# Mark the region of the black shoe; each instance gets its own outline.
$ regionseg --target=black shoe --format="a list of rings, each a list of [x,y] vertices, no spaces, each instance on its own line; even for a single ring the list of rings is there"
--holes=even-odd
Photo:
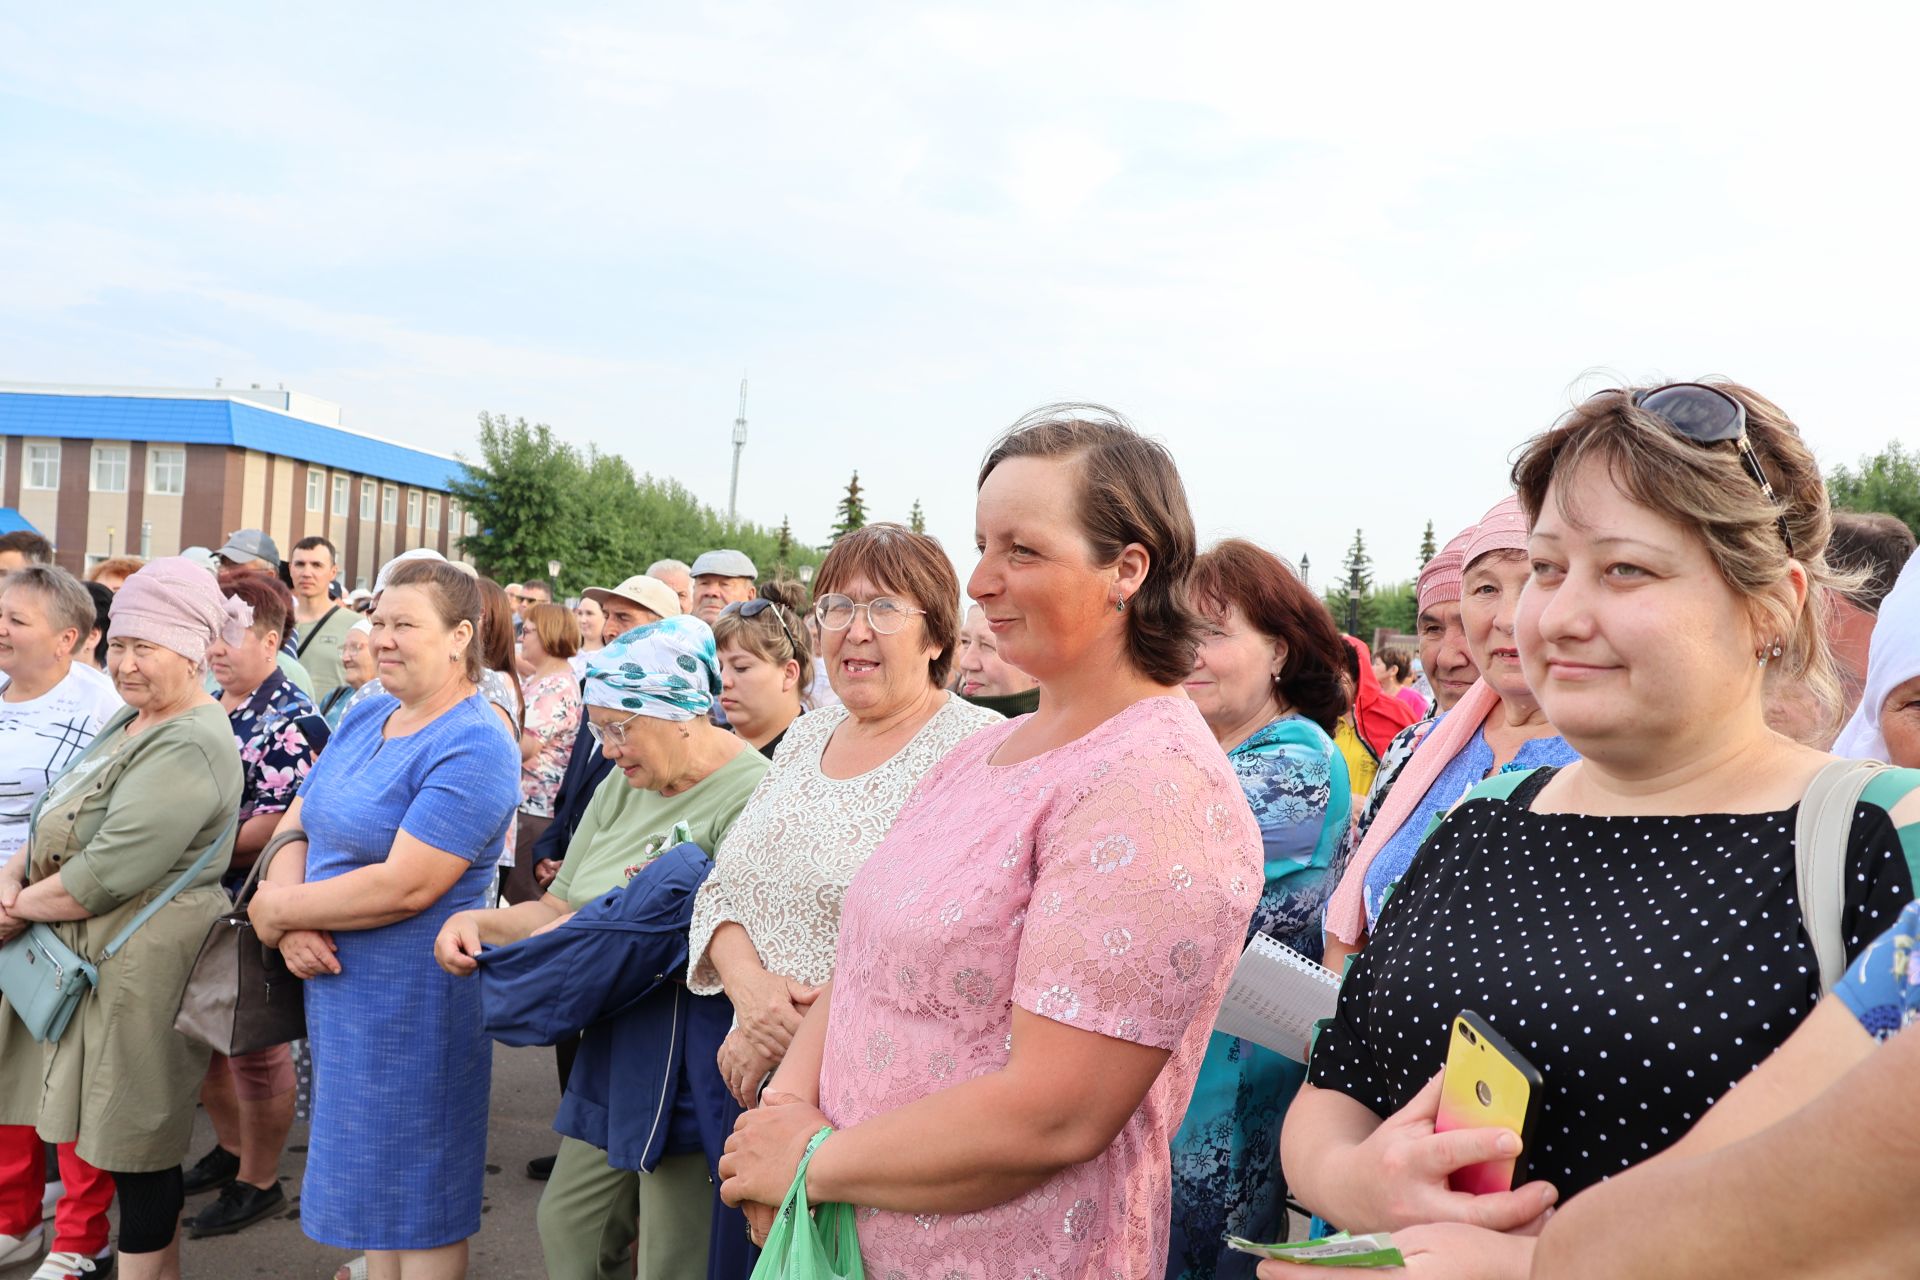
[[[232,1183],[238,1175],[240,1158],[217,1144],[193,1166],[183,1173],[183,1194],[191,1195],[224,1187]]]
[[[277,1182],[266,1188],[259,1188],[236,1180],[223,1189],[219,1198],[185,1223],[191,1238],[202,1238],[236,1232],[284,1208],[287,1202],[284,1193]]]
[[[550,1179],[556,1160],[556,1156],[545,1156],[531,1159],[526,1166],[526,1174],[529,1179],[544,1182]]]

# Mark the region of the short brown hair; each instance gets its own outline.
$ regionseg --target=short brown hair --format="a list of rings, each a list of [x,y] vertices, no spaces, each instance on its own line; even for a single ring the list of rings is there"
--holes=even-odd
[[[1893,515],[1842,511],[1834,513],[1834,531],[1828,550],[1828,560],[1837,571],[1860,575],[1864,580],[1859,588],[1848,595],[1853,605],[1876,615],[1916,547],[1915,533],[1902,521]]]
[[[1591,459],[1600,462],[1628,498],[1700,536],[1723,579],[1752,608],[1758,646],[1779,637],[1784,655],[1767,664],[1766,681],[1804,685],[1820,712],[1808,732],[1824,738],[1837,723],[1844,702],[1825,627],[1829,590],[1847,590],[1858,582],[1834,573],[1825,556],[1834,526],[1824,480],[1796,425],[1776,406],[1750,389],[1728,382],[1711,383],[1744,406],[1750,443],[1779,500],[1769,502],[1731,444],[1701,446],[1675,433],[1662,418],[1633,404],[1633,388],[1597,395],[1580,404],[1525,446],[1511,473],[1530,525],[1537,522],[1552,480]],[[1796,615],[1778,594],[1796,558],[1809,576],[1807,601]],[[1569,519],[1578,520],[1562,495],[1555,502]],[[1791,540],[1791,552],[1778,524],[1784,517]]]
[[[36,532],[22,529],[0,535],[0,552],[13,551],[21,553],[29,562],[52,563],[54,559],[54,549],[48,539]]]
[[[252,630],[263,637],[269,632],[274,633],[279,641],[285,641],[294,606],[290,591],[276,578],[245,568],[221,572],[218,579],[221,592],[226,596],[241,600],[252,609],[254,616]]]
[[[1186,584],[1195,559],[1196,537],[1184,486],[1168,449],[1136,431],[1119,413],[1096,404],[1055,404],[1031,411],[1000,437],[989,452],[978,474],[977,488],[1005,459],[1023,457],[1078,461],[1076,517],[1098,564],[1115,563],[1129,543],[1138,543],[1149,552],[1146,580],[1127,604],[1126,621],[1131,660],[1144,675],[1166,686],[1182,682],[1194,667],[1197,631],[1186,597]]]
[[[1394,673],[1396,679],[1403,683],[1407,683],[1413,673],[1413,662],[1411,656],[1405,649],[1397,647],[1383,647],[1376,655],[1384,665]]]
[[[464,673],[469,682],[478,685],[483,673],[482,607],[479,581],[444,561],[415,559],[395,563],[387,579],[386,587],[420,587],[427,593],[443,626],[450,630],[465,620],[473,629],[473,637],[468,644],[464,656]]]
[[[95,582],[111,574],[117,574],[124,578],[130,576],[144,567],[145,560],[134,556],[118,556],[103,560],[87,572],[86,581]]]
[[[561,659],[571,658],[579,651],[582,639],[578,621],[571,609],[556,603],[544,602],[527,607],[524,616],[526,626],[536,635],[543,650],[551,657]]]
[[[1340,677],[1347,659],[1337,626],[1326,605],[1305,586],[1283,560],[1249,541],[1229,538],[1197,557],[1189,582],[1189,596],[1204,614],[1223,615],[1229,606],[1238,607],[1256,631],[1288,647],[1277,681],[1278,692],[1287,704],[1330,734],[1350,708],[1350,698]]]
[[[954,658],[959,628],[959,582],[951,562],[938,540],[894,522],[873,523],[846,535],[833,545],[818,569],[813,585],[816,600],[858,577],[863,577],[881,592],[905,595],[926,612],[922,619],[929,641],[940,648],[928,671],[932,686],[943,688]]]

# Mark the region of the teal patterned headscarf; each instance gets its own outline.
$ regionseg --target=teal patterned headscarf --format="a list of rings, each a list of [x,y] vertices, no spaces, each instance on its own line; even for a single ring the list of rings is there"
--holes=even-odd
[[[585,704],[628,711],[660,719],[685,722],[709,714],[721,686],[714,633],[705,622],[692,615],[676,615],[629,631],[587,656]]]

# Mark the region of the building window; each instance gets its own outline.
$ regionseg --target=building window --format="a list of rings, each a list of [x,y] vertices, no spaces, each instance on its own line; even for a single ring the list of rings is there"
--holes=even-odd
[[[361,487],[359,518],[363,521],[372,521],[375,513],[376,489],[375,483],[369,479],[363,479]]]
[[[476,536],[478,533],[478,524],[476,516],[471,512],[465,514],[465,529],[467,536]]]
[[[407,527],[411,530],[419,527],[421,511],[421,493],[416,490],[409,490],[407,500]]]
[[[392,485],[383,485],[382,490],[382,508],[381,519],[384,524],[394,524],[397,518],[398,502],[398,495],[397,488]]]
[[[184,492],[184,481],[186,466],[186,450],[179,448],[154,447],[149,449],[149,473],[147,489],[150,494],[164,496],[181,496]]]
[[[311,512],[319,512],[324,510],[325,494],[325,472],[309,469],[307,473],[307,488],[306,509]]]
[[[426,514],[425,527],[429,532],[438,531],[440,524],[440,496],[436,494],[429,494],[426,498]]]
[[[350,482],[346,476],[335,475],[332,482],[332,515],[343,519],[349,515],[349,496]]]
[[[116,493],[125,493],[127,489],[127,479],[129,448],[123,445],[111,446],[95,445],[92,450],[91,487],[93,492]]]
[[[39,443],[29,442],[26,446],[27,473],[24,488],[31,490],[58,490],[60,482],[61,447],[58,443]]]

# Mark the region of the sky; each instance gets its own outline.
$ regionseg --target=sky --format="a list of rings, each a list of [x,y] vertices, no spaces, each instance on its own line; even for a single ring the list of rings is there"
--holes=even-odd
[[[821,543],[855,468],[874,518],[904,519],[916,499],[964,572],[972,564],[972,475],[994,435],[1034,405],[1066,400],[1106,403],[1170,446],[1185,478],[1202,539],[1248,536],[1327,580],[1360,527],[1382,581],[1411,577],[1427,520],[1442,542],[1503,496],[1512,452],[1585,392],[1627,381],[1732,376],[1782,404],[1829,466],[1920,435],[1897,376],[1916,346],[1915,6],[1099,4],[549,3],[13,6],[0,29],[0,380],[161,386],[282,385],[342,404],[348,426],[432,449],[471,452],[479,412],[524,416],[725,504],[738,382],[751,379],[740,515]]]

